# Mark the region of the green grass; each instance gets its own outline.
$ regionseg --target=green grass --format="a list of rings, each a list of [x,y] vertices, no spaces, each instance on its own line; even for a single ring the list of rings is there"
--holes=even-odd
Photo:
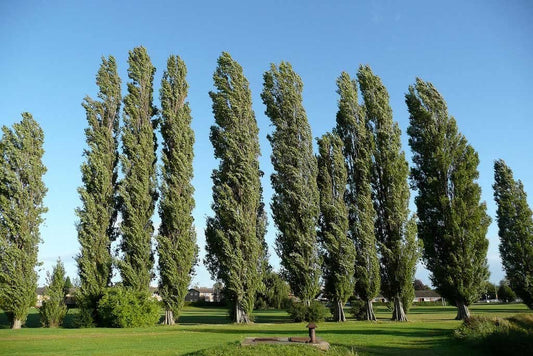
[[[34,310],[30,315],[26,327],[21,330],[9,330],[4,313],[0,313],[0,348],[0,354],[76,355],[80,354],[103,355],[134,355],[147,354],[170,355],[195,354],[208,355],[318,355],[324,353],[302,346],[263,346],[243,348],[238,345],[247,336],[306,336],[305,323],[291,323],[285,311],[270,310],[256,312],[255,324],[245,326],[229,324],[226,318],[226,310],[222,308],[203,308],[187,307],[181,316],[179,325],[172,327],[158,326],[147,328],[123,329],[74,329],[70,328],[48,329],[40,328],[38,316]],[[383,307],[376,307],[378,322],[349,321],[345,323],[324,322],[319,324],[316,335],[328,341],[333,346],[327,355],[344,355],[349,354],[370,355],[381,354],[392,355],[407,354],[411,356],[422,355],[479,355],[483,353],[470,344],[461,342],[453,337],[453,330],[460,326],[460,322],[453,320],[457,310],[452,307],[414,306],[408,315],[410,323],[397,323],[389,321],[390,313]],[[532,312],[521,304],[504,305],[476,305],[471,308],[473,314],[494,317],[508,317],[514,314]],[[65,326],[72,326],[74,311],[70,311]]]

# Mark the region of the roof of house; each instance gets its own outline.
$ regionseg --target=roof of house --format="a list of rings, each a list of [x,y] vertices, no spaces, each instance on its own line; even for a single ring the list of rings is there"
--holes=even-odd
[[[441,297],[436,291],[432,290],[415,290],[415,297],[420,298],[437,298]]]
[[[214,291],[214,289],[213,288],[205,287],[199,287],[198,289],[200,293],[213,293]]]

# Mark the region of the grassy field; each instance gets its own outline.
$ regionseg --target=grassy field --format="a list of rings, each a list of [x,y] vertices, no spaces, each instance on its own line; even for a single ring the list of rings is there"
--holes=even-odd
[[[289,353],[294,355],[315,354],[325,354],[306,347],[292,347],[264,346],[243,349],[238,344],[247,336],[307,336],[306,323],[291,323],[284,311],[272,310],[256,312],[256,324],[245,326],[229,324],[226,318],[226,310],[221,308],[203,308],[187,307],[181,316],[179,325],[172,327],[158,326],[147,328],[123,329],[76,329],[70,328],[48,329],[40,328],[38,314],[34,310],[28,320],[26,328],[14,331],[8,329],[7,320],[4,314],[0,312],[0,354],[76,355],[80,354],[103,355],[137,355],[141,354],[176,355],[191,354],[224,355],[232,354],[247,355],[272,354],[277,356]],[[345,323],[325,322],[319,324],[316,335],[331,343],[332,349],[326,354],[339,355],[351,354],[366,355],[395,355],[399,354],[420,355],[479,355],[483,353],[453,338],[453,330],[461,324],[453,319],[457,310],[452,307],[428,306],[414,306],[408,314],[410,321],[406,323],[389,322],[390,314],[384,307],[376,307],[378,322],[349,321]],[[520,313],[532,313],[522,304],[505,305],[474,305],[471,309],[473,314],[505,317]],[[66,319],[65,326],[72,326],[73,316],[72,312]]]

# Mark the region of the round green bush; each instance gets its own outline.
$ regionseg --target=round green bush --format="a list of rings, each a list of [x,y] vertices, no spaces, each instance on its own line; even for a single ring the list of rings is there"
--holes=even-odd
[[[134,327],[151,326],[157,323],[160,318],[160,308],[156,300],[152,299],[149,293],[134,291],[128,288],[122,287],[115,287],[107,289],[98,304],[98,314],[103,326],[123,328]]]

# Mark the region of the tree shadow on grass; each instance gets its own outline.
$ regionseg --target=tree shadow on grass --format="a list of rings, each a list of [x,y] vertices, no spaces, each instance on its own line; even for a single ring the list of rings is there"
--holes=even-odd
[[[42,326],[38,309],[34,308],[31,308],[23,328],[41,328]],[[62,328],[76,328],[75,319],[76,315],[72,310],[68,310],[63,322]],[[0,311],[0,329],[10,329],[10,324],[7,315],[4,311]]]

